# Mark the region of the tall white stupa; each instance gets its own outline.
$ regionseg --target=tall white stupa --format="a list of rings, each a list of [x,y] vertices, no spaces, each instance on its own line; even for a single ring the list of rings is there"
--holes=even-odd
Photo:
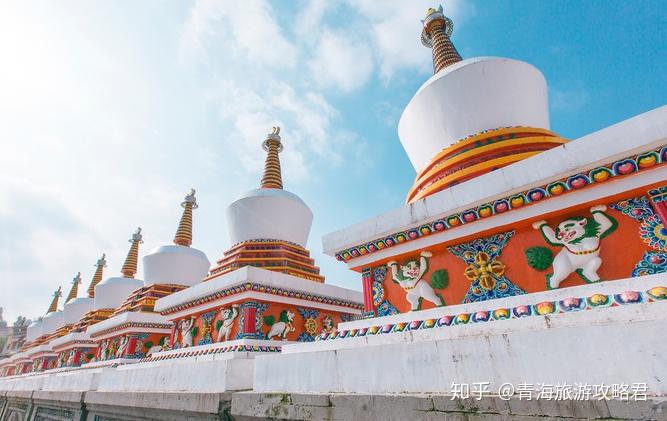
[[[441,5],[438,9],[429,9],[423,23],[421,39],[423,45],[432,49],[434,70],[434,75],[423,84],[403,111],[398,127],[399,138],[417,174],[414,185],[408,194],[407,201],[412,202],[480,175],[522,160],[567,142],[549,130],[549,114],[546,81],[541,72],[531,64],[509,58],[485,57],[462,59],[450,39],[453,29],[453,21],[444,15]]]

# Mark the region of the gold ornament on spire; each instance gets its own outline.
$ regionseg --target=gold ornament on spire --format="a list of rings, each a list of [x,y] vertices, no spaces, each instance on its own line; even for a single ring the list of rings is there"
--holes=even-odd
[[[188,247],[192,244],[192,210],[198,208],[195,196],[195,189],[191,188],[181,205],[184,209],[174,240],[175,244]]]
[[[47,314],[54,312],[56,312],[58,307],[58,301],[61,296],[62,296],[61,287],[60,287],[54,292],[52,301],[47,311]]]
[[[452,20],[444,15],[442,5],[440,5],[438,9],[428,8],[426,18],[422,20],[423,26],[421,37],[422,44],[427,47],[432,49],[433,65],[435,73],[446,67],[462,60],[460,55],[451,41],[450,37],[453,30],[453,24]]]
[[[283,189],[280,162],[278,154],[283,150],[280,135],[280,127],[276,126],[272,128],[272,132],[268,134],[266,139],[262,145],[263,149],[267,152],[263,176],[261,182],[261,188],[270,188]]]
[[[66,304],[77,297],[78,293],[78,287],[80,283],[81,285],[81,274],[79,271],[76,276],[73,278],[72,282],[72,286],[68,295],[65,301],[65,305]]]
[[[129,241],[131,242],[131,247],[128,253],[121,271],[122,275],[127,278],[134,278],[137,271],[138,263],[138,256],[139,244],[143,242],[141,232],[140,226]]]
[[[88,297],[94,298],[95,294],[94,290],[97,284],[101,282],[103,275],[103,270],[106,265],[105,254],[103,253],[101,257],[96,264],[96,269],[93,277],[91,281],[90,285],[87,290]]]

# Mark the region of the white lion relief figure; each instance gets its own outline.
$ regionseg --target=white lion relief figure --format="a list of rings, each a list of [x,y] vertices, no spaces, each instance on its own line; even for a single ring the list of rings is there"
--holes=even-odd
[[[283,310],[280,314],[278,322],[275,322],[274,316],[266,316],[264,319],[264,323],[270,326],[270,330],[267,335],[267,339],[271,339],[272,337],[277,336],[281,338],[282,340],[286,340],[289,333],[295,331],[295,329],[293,326],[293,322],[295,315],[294,313],[288,310]]]
[[[591,217],[576,217],[565,220],[558,225],[555,231],[547,225],[547,221],[542,220],[532,223],[533,229],[539,229],[547,243],[553,246],[562,246],[563,248],[555,257],[552,263],[554,273],[547,275],[547,287],[551,289],[558,288],[561,282],[575,271],[587,282],[597,282],[601,280],[597,272],[603,262],[599,256],[601,239],[615,230],[617,226],[617,221],[603,212],[607,209],[604,205],[590,207]]]
[[[437,295],[432,287],[422,276],[428,271],[428,258],[432,257],[432,253],[425,251],[420,253],[420,260],[411,260],[400,266],[400,269],[396,261],[391,261],[386,264],[391,268],[392,275],[392,279],[402,287],[406,293],[406,298],[411,306],[411,311],[418,310],[420,297],[431,302],[437,306],[442,306],[444,301]]]
[[[120,358],[123,356],[127,349],[129,344],[129,336],[123,336],[120,340],[120,344],[117,350],[116,351],[115,356],[116,358]]]
[[[97,361],[102,361],[106,360],[107,356],[107,352],[109,344],[109,340],[105,340],[107,341],[103,341],[100,347],[98,355]]]
[[[66,363],[67,366],[72,366],[74,363],[75,356],[76,354],[76,350],[71,350],[68,355]]]
[[[239,313],[238,306],[237,304],[233,304],[231,309],[225,308],[221,309],[220,313],[222,317],[220,328],[219,328],[217,337],[216,342],[227,341],[229,340],[234,322]]]
[[[193,342],[192,329],[194,325],[195,318],[193,317],[189,319],[183,319],[180,324],[181,338],[182,336],[181,346],[182,348],[189,347],[193,346]]]
[[[332,333],[336,330],[335,329],[334,321],[332,317],[328,315],[327,315],[323,317],[322,326],[322,333]]]

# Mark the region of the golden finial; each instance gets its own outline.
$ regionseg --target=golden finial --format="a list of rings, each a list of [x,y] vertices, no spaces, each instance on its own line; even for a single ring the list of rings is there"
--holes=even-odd
[[[61,287],[60,287],[54,292],[52,301],[47,311],[47,314],[57,311],[58,303],[59,298],[62,296]]]
[[[423,26],[421,37],[422,44],[427,47],[432,49],[432,53],[434,72],[435,73],[446,67],[462,60],[460,55],[454,46],[450,39],[453,29],[453,23],[451,19],[444,15],[442,4],[437,9],[428,8],[426,18],[422,20]]]
[[[87,291],[89,297],[94,299],[95,293],[94,291],[97,284],[102,281],[103,274],[103,270],[106,265],[105,254],[103,253],[100,259],[97,260],[95,272]]]
[[[192,243],[192,210],[198,208],[195,196],[195,189],[191,188],[181,205],[184,209],[174,240],[175,244],[183,246],[190,246]]]
[[[138,261],[138,254],[139,244],[143,242],[141,232],[141,228],[139,227],[130,240],[132,245],[128,253],[121,271],[124,277],[129,278],[134,278],[137,271]]]
[[[82,282],[81,279],[81,272],[78,272],[76,276],[73,278],[72,282],[72,286],[68,295],[65,301],[65,305],[66,304],[78,296],[78,285]]]
[[[262,145],[263,149],[268,152],[265,163],[264,172],[261,182],[261,188],[272,188],[283,189],[280,162],[278,154],[283,150],[283,146],[281,142],[280,131],[280,127],[274,126]]]

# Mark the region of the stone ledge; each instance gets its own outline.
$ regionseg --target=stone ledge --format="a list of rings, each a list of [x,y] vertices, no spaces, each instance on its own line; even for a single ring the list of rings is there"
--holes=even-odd
[[[232,398],[230,393],[189,393],[185,392],[181,393],[177,392],[93,392],[85,393],[84,403],[87,405],[98,405],[152,409],[193,412],[199,413],[216,414],[219,412],[221,401],[228,401]]]
[[[536,418],[562,420],[617,419],[650,420],[663,421],[667,420],[667,397],[648,398],[647,402],[639,401],[582,401],[520,400],[516,398],[504,400],[496,396],[488,396],[480,400],[472,399],[453,399],[446,395],[376,395],[354,394],[296,394],[249,392],[241,392],[232,394],[231,413],[235,420],[246,421],[265,419],[286,420],[338,420],[373,421],[378,419],[391,420],[461,420],[466,421],[491,420],[528,420]]]
[[[62,391],[44,391],[38,390],[33,392],[32,399],[42,401],[54,401],[72,403],[83,403],[85,394],[84,392]]]

